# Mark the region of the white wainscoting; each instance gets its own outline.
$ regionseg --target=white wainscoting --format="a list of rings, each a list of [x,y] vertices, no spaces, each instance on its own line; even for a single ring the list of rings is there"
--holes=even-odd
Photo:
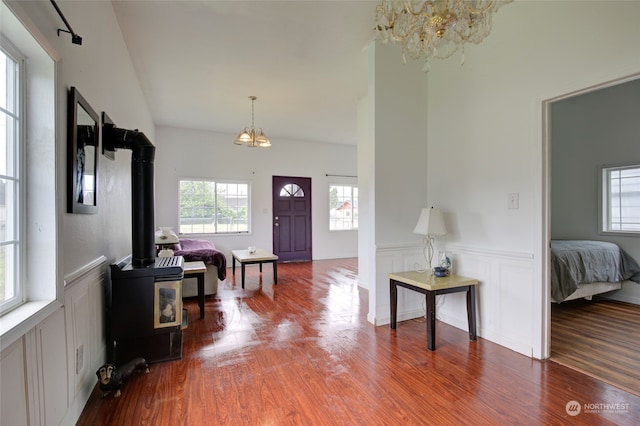
[[[23,337],[3,350],[0,355],[0,424],[5,425],[24,425],[28,424],[29,415],[28,411],[29,407],[25,395],[27,395],[26,364],[26,357]]]
[[[436,256],[439,250],[446,250],[452,259],[454,273],[478,279],[480,283],[477,288],[477,333],[483,338],[528,356],[532,356],[534,334],[532,330],[540,325],[533,324],[534,312],[534,291],[540,292],[540,288],[534,288],[533,254],[463,247],[448,246],[435,248]],[[377,289],[375,311],[370,310],[369,321],[376,325],[388,324],[390,320],[390,302],[388,273],[416,269],[424,264],[422,247],[410,246],[377,248],[376,261],[376,285]],[[436,303],[437,318],[441,321],[467,331],[468,327],[465,293],[455,293],[438,296]],[[425,316],[425,299],[422,294],[404,289],[398,289],[398,321]]]
[[[67,389],[67,353],[65,345],[65,318],[64,309],[60,307],[13,343],[2,351],[0,364],[1,398],[0,425],[43,425],[74,424],[63,421],[69,404]]]
[[[422,246],[408,245],[406,246],[378,246],[376,252],[376,286],[375,309],[370,311],[368,320],[376,325],[390,324],[390,294],[388,273],[412,270],[424,268],[425,263]],[[398,307],[397,316],[398,322],[423,316],[426,314],[425,295],[402,288],[398,288]]]
[[[106,345],[104,333],[104,299],[106,258],[102,256],[65,278],[64,295],[64,305],[46,317],[0,353],[0,425],[70,425],[76,423],[97,381],[95,371],[104,362]]]
[[[65,418],[71,423],[75,423],[97,382],[96,371],[106,360],[106,342],[104,317],[106,274],[107,267],[106,258],[103,256],[97,259],[65,277],[65,321],[67,349],[68,395],[70,403]]]

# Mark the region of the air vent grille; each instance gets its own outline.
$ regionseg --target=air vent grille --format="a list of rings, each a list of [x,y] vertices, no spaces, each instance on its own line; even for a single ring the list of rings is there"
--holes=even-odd
[[[155,267],[157,268],[161,268],[182,267],[182,260],[183,258],[179,256],[173,256],[171,257],[162,257],[156,258],[156,263]]]

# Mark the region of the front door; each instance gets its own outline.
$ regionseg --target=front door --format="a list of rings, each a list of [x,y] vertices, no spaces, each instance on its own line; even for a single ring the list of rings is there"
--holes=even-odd
[[[312,261],[311,204],[311,178],[273,176],[272,196],[273,200],[273,252],[278,256],[280,261]]]

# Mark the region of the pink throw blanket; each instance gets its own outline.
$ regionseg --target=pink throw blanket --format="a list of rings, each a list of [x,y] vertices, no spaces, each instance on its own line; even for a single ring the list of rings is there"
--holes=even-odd
[[[192,239],[181,239],[179,244],[176,244],[174,254],[176,256],[183,256],[186,261],[202,261],[206,264],[211,264],[217,266],[218,272],[218,278],[223,281],[226,277],[226,258],[224,254],[216,250],[214,245],[210,242],[206,240]]]

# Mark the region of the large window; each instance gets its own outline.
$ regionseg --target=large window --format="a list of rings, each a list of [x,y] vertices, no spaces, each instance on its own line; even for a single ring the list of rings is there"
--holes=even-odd
[[[333,231],[336,230],[350,230],[358,228],[358,187],[354,185],[330,185],[329,190],[329,229]]]
[[[602,170],[602,219],[603,217],[602,230],[605,232],[620,233],[640,233],[640,165],[633,165],[629,166],[604,168]]]
[[[0,15],[2,19],[0,39],[0,314],[0,347],[4,348],[28,331],[34,324],[27,320],[36,316],[43,318],[58,309],[63,295],[63,282],[57,256],[45,253],[54,253],[62,248],[58,236],[58,218],[56,212],[56,154],[59,150],[56,145],[56,137],[59,133],[56,124],[56,85],[55,62],[49,52],[38,43],[38,39],[45,40],[36,27],[27,29],[5,2],[0,1]]]
[[[180,211],[179,213],[180,234],[215,234],[248,233],[250,220],[250,187],[248,183],[215,181],[211,180],[179,180],[179,187]]]
[[[8,46],[0,46],[0,189],[0,311],[3,312],[23,302],[20,272],[21,252],[21,227],[20,218],[21,206],[20,147],[24,145],[21,141],[21,97],[20,84],[21,78],[19,62],[16,53],[12,52]]]

